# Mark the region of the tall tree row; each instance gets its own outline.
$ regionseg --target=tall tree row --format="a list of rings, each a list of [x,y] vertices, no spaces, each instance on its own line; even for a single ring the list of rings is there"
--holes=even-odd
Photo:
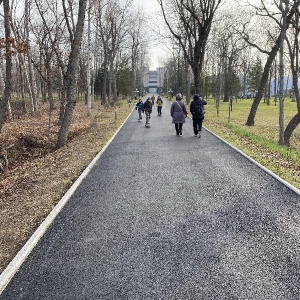
[[[88,0],[84,1],[48,0],[24,0],[21,5],[11,6],[12,1],[0,0],[0,4],[3,26],[0,48],[1,52],[0,61],[0,84],[2,96],[0,100],[0,131],[5,121],[16,115],[16,105],[21,112],[28,112],[35,116],[39,109],[39,105],[47,105],[49,109],[49,129],[51,124],[51,112],[58,107],[60,111],[58,122],[61,126],[57,142],[57,147],[64,145],[67,141],[69,127],[71,123],[74,106],[79,95],[85,95],[87,114],[91,115],[94,99],[100,99],[102,105],[114,105],[119,95],[134,97],[137,91],[143,92],[143,71],[148,65],[149,37],[155,35],[156,41],[164,36],[165,47],[169,52],[168,56],[163,58],[165,75],[165,91],[171,94],[179,91],[185,94],[189,102],[191,93],[199,93],[206,97],[212,97],[216,100],[217,108],[221,100],[229,102],[232,110],[233,99],[240,97],[254,97],[246,124],[250,126],[254,125],[255,116],[262,97],[266,99],[265,103],[270,106],[270,97],[273,92],[279,99],[279,143],[289,145],[293,130],[299,125],[299,109],[284,129],[284,99],[286,91],[283,81],[286,73],[292,74],[293,96],[299,105],[298,84],[299,69],[298,44],[299,24],[298,26],[300,0],[263,0],[255,5],[238,0],[234,0],[237,5],[233,6],[230,0],[203,1],[195,0],[156,0],[159,5],[161,15],[157,14],[154,19],[161,17],[167,30],[163,32],[156,28],[149,28],[149,19],[140,8],[134,8],[134,0]]]
[[[15,106],[24,105],[22,112],[30,112],[34,116],[38,110],[39,102],[49,105],[49,127],[51,122],[51,112],[58,106],[60,110],[59,119],[60,129],[56,145],[61,148],[67,141],[69,128],[72,120],[73,109],[79,94],[84,93],[87,107],[87,115],[91,114],[93,94],[101,90],[101,103],[111,105],[117,101],[117,97],[120,93],[129,96],[133,93],[135,83],[128,82],[127,87],[117,81],[126,82],[124,76],[135,78],[142,75],[142,68],[147,65],[140,60],[145,59],[145,49],[141,40],[146,41],[145,37],[141,38],[143,19],[139,20],[138,49],[133,57],[131,49],[137,47],[132,38],[132,29],[138,16],[132,18],[133,0],[89,0],[76,2],[63,0],[26,0],[21,5],[15,4],[12,9],[8,0],[1,0],[0,4],[3,9],[3,29],[1,43],[1,53],[5,55],[0,57],[1,69],[0,83],[3,89],[0,99],[0,131],[5,120],[17,113]],[[133,65],[130,60],[135,60]]]

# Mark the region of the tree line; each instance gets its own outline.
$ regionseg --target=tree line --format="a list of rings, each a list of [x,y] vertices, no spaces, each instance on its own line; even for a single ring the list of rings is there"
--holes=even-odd
[[[170,89],[181,90],[186,94],[188,102],[191,92],[213,97],[216,101],[217,111],[221,99],[232,102],[235,97],[251,95],[254,99],[246,122],[247,126],[254,126],[256,113],[262,98],[269,106],[272,93],[275,97],[275,102],[279,101],[279,144],[290,146],[290,139],[293,132],[300,122],[299,106],[300,104],[298,82],[299,72],[299,7],[300,1],[280,0],[261,0],[258,5],[256,1],[226,1],[222,0],[204,1],[169,1],[157,0],[160,5],[167,28],[169,29],[176,53],[167,65],[169,80],[173,77],[175,81]],[[298,106],[294,116],[284,128],[284,102],[286,95],[285,80],[287,76],[292,80],[292,88],[289,93]],[[176,68],[176,74],[171,72]]]
[[[55,106],[55,97],[58,97],[60,113],[59,121],[60,129],[56,146],[61,147],[66,143],[74,106],[78,94],[84,95],[88,115],[90,115],[93,103],[97,98],[104,104],[114,105],[120,95],[133,98],[137,89],[143,90],[143,71],[149,64],[149,46],[153,37],[162,44],[169,54],[161,58],[161,65],[164,69],[165,79],[163,92],[172,94],[179,91],[185,94],[188,102],[193,93],[215,98],[217,111],[220,101],[232,102],[236,97],[253,97],[253,103],[246,124],[253,127],[256,113],[262,98],[269,106],[272,93],[279,102],[279,144],[290,145],[291,135],[300,122],[300,98],[298,86],[299,64],[299,8],[300,0],[263,0],[258,4],[254,4],[250,1],[234,0],[213,0],[209,1],[189,0],[156,0],[161,11],[149,18],[141,7],[136,7],[133,0],[54,0],[30,0],[18,1],[0,0],[3,29],[0,45],[1,54],[0,61],[2,71],[0,75],[0,84],[2,95],[0,102],[0,133],[5,121],[13,118],[15,113],[28,112],[35,116],[39,109],[40,102],[49,104],[49,115]],[[284,77],[288,74],[292,80],[291,98],[297,103],[297,110],[285,129],[283,124],[285,91]]]
[[[60,129],[57,141],[58,148],[66,143],[73,110],[78,94],[83,94],[87,105],[87,115],[91,113],[92,104],[96,97],[100,98],[102,104],[113,104],[120,94],[133,96],[133,92],[140,81],[140,73],[146,61],[146,45],[144,16],[132,4],[132,0],[119,1],[111,0],[100,1],[88,0],[72,1],[60,0],[52,1],[28,0],[17,2],[5,0],[0,0],[0,4],[3,9],[3,26],[4,30],[0,43],[1,56],[0,61],[2,69],[0,76],[0,83],[2,94],[0,101],[0,132],[5,121],[13,118],[15,113],[28,112],[35,116],[39,109],[40,102],[49,104],[50,115],[54,107],[55,98],[58,94],[60,111],[59,118]]]

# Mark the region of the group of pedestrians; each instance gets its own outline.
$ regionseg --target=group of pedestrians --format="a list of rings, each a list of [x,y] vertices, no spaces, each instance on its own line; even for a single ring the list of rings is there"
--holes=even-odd
[[[196,137],[201,137],[202,124],[204,117],[204,106],[208,103],[197,94],[195,94],[192,101],[190,105],[190,111],[192,115],[193,125],[193,130]],[[172,122],[175,126],[176,135],[182,135],[182,131],[183,125],[188,114],[186,107],[182,100],[182,96],[179,92],[176,96],[176,101],[171,104],[170,114],[172,118]],[[142,113],[145,113],[146,118],[145,127],[149,127],[152,110],[155,102],[155,97],[153,94],[152,98],[148,97],[144,104],[140,98],[135,107],[138,112],[139,116],[138,121],[142,121]],[[159,95],[156,101],[158,116],[161,116],[162,110],[163,101]]]
[[[192,115],[193,125],[193,129],[195,136],[200,138],[201,136],[202,125],[204,118],[204,106],[208,103],[197,94],[195,94],[192,101],[190,105],[190,111]],[[186,118],[188,114],[186,107],[182,100],[182,96],[179,92],[176,96],[176,101],[172,103],[171,107],[170,112],[172,118],[172,122],[175,126],[176,134],[178,135],[182,135],[182,128]]]
[[[150,121],[152,110],[153,105],[154,107],[155,99],[156,99],[154,95],[150,98],[151,97],[146,98],[148,99],[143,103],[141,99],[138,101],[135,108],[138,112],[139,116],[138,121],[141,121],[142,119],[142,113],[145,113],[146,118],[145,127],[149,127],[150,125]],[[161,96],[158,96],[157,100],[156,100],[158,116],[161,116],[162,112],[162,109],[163,101],[161,98]]]

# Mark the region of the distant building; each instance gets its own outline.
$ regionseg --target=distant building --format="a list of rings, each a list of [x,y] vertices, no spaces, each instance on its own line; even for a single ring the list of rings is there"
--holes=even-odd
[[[154,94],[155,93],[159,93],[163,92],[164,86],[163,88],[164,78],[164,68],[162,67],[160,67],[155,70],[156,71],[149,70],[149,68],[145,68],[143,72],[143,87],[145,92],[148,93]]]

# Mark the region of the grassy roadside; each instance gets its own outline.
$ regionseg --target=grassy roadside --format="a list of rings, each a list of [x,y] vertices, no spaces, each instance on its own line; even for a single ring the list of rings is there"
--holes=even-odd
[[[234,100],[232,112],[229,109],[229,103],[221,102],[219,109],[219,115],[217,115],[216,105],[214,100],[208,100],[208,104],[206,108],[206,114],[204,126],[230,143],[297,188],[300,189],[300,128],[296,129],[291,139],[291,147],[280,146],[278,143],[279,135],[279,127],[278,123],[279,117],[279,105],[273,102],[268,106],[262,101],[259,106],[255,120],[255,126],[250,127],[245,125],[252,103],[251,99]],[[285,127],[297,110],[296,103],[286,98],[285,105]]]

